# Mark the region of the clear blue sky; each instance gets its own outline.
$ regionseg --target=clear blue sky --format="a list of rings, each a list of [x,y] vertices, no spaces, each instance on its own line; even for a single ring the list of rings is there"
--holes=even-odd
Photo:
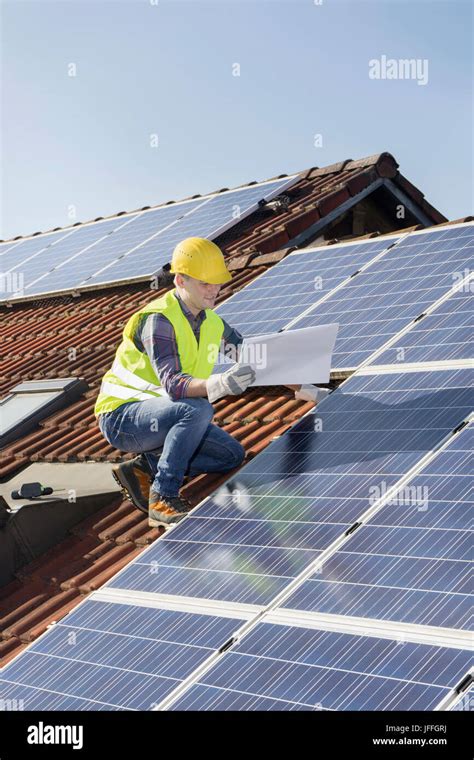
[[[472,13],[471,2],[398,0],[323,0],[320,6],[312,0],[248,0],[211,2],[171,0],[91,1],[2,1],[2,162],[1,239],[34,232],[238,184],[388,150],[394,154],[402,170],[449,219],[468,214],[473,208],[472,111]],[[420,86],[414,79],[379,80],[369,79],[369,59],[392,58],[428,59],[428,84]],[[313,146],[316,133],[322,134],[323,147]],[[67,76],[70,63],[77,65],[76,77]],[[240,64],[240,78],[231,75],[234,63]],[[149,146],[152,134],[158,134],[158,148]]]

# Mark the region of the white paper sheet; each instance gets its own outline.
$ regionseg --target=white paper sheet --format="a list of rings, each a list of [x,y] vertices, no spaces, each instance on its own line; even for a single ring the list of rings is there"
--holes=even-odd
[[[329,382],[332,356],[339,324],[327,324],[245,338],[239,349],[238,362],[252,365],[256,371],[256,379],[252,386],[310,383],[315,384]]]

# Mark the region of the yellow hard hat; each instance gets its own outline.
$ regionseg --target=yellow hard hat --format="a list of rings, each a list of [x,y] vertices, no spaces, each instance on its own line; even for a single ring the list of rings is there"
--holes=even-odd
[[[212,241],[197,237],[191,237],[183,240],[175,247],[172,257],[170,272],[174,274],[181,273],[210,284],[222,284],[231,280],[232,276],[226,267],[224,257],[219,247]]]

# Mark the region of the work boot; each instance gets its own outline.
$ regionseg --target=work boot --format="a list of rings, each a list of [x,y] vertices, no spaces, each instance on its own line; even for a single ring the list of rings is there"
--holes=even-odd
[[[186,499],[180,496],[163,496],[152,490],[150,493],[148,515],[149,513],[149,527],[158,527],[162,526],[167,528],[179,522],[193,507]]]
[[[133,459],[115,466],[112,469],[112,475],[121,488],[124,494],[137,508],[146,513],[148,512],[149,497],[152,480],[147,466],[143,457],[140,456]]]

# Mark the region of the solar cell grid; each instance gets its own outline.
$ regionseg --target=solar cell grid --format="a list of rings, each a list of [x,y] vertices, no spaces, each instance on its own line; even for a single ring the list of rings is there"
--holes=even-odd
[[[469,669],[470,655],[467,651],[420,644],[262,622],[230,650],[171,706],[173,710],[399,710],[432,710],[459,680],[459,674]]]
[[[313,561],[371,505],[374,490],[383,482],[388,488],[445,438],[470,412],[472,400],[468,370],[457,371],[355,376],[324,401],[315,414],[309,415],[247,465],[222,489],[207,499],[181,523],[111,581],[111,587],[254,604],[267,604]],[[150,574],[150,566],[154,563],[160,567],[160,574]]]
[[[30,647],[26,652],[0,672],[0,696],[11,699],[21,698],[27,710],[116,709],[141,710],[150,709],[227,640],[243,620],[136,606],[87,600]]]
[[[402,240],[377,261],[309,313],[297,321],[289,329],[336,322],[340,324],[333,360],[333,369],[347,369],[357,367],[438,299],[448,293],[464,271],[472,265],[474,246],[474,225],[468,224],[463,226],[429,232],[413,233]]]
[[[64,265],[55,269],[34,285],[35,292],[50,292],[84,284],[99,270],[108,271],[108,267],[115,261],[122,259],[126,262],[131,251],[142,252],[147,245],[156,251],[157,247],[155,240],[161,230],[175,223],[184,215],[190,213],[203,204],[202,199],[194,201],[161,207],[132,216],[127,216],[117,220],[118,224],[112,233],[97,241],[91,248],[84,252],[79,251],[65,261]],[[157,251],[157,262],[164,263],[163,255],[168,252],[163,251],[161,260]],[[129,276],[134,276],[130,269]]]
[[[285,603],[285,607],[327,613],[461,629],[470,628],[472,606],[472,519],[473,515],[472,472],[473,427],[469,427],[459,433],[448,447],[439,454],[374,516],[354,533],[348,543],[327,560],[320,574],[304,582]]]
[[[434,310],[417,322],[390,347],[373,357],[368,366],[378,365],[430,362],[431,361],[452,361],[472,358],[474,354],[473,336],[474,332],[474,279],[463,289],[454,293]]]
[[[378,255],[389,246],[393,245],[399,238],[391,237],[338,246],[320,247],[290,254],[215,309],[217,313],[246,336],[278,331],[287,325],[309,307]]]
[[[42,235],[30,240],[23,241],[13,249],[0,252],[0,264],[3,272],[21,268],[23,273],[23,287],[15,292],[7,291],[5,297],[10,298],[56,292],[91,285],[120,281],[153,274],[170,259],[175,244],[188,236],[216,237],[257,208],[263,198],[269,199],[277,195],[297,181],[298,174],[225,192],[158,207],[154,209],[78,226],[71,232],[62,230],[51,235]],[[52,240],[55,247],[48,247]]]
[[[59,239],[54,245],[43,250],[14,266],[15,270],[21,269],[24,277],[24,295],[41,291],[43,281],[50,277],[49,273],[71,257],[81,252],[81,256],[88,256],[93,249],[94,243],[111,233],[118,226],[124,223],[116,218],[77,228],[74,232]]]
[[[213,239],[237,222],[253,209],[263,196],[272,196],[287,186],[291,181],[286,178],[281,180],[224,193],[208,198],[198,198],[196,208],[159,233],[156,237],[142,245],[130,254],[117,260],[103,270],[99,270],[81,283],[89,285],[115,281],[154,273],[165,263],[171,260],[172,252],[176,244],[186,237],[195,236]]]

